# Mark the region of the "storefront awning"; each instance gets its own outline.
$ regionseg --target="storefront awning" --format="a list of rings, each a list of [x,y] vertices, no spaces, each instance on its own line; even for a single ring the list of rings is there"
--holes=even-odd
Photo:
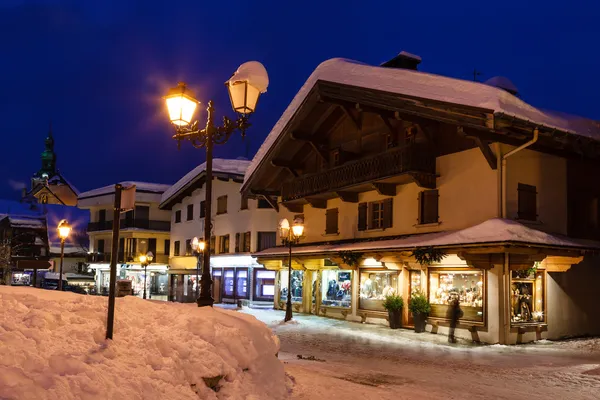
[[[576,239],[565,236],[543,232],[529,227],[515,221],[497,218],[488,220],[478,225],[460,230],[403,236],[391,239],[348,242],[300,245],[293,248],[293,255],[300,257],[316,255],[326,256],[342,251],[370,252],[375,251],[410,251],[420,247],[435,247],[459,249],[467,247],[488,246],[518,246],[547,248],[550,255],[552,249],[574,251],[600,251],[600,242],[587,240]],[[285,257],[289,251],[287,247],[281,246],[267,249],[253,254],[260,260]]]

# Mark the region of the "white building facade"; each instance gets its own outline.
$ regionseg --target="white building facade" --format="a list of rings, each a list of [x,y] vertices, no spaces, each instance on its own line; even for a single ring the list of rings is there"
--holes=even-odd
[[[147,297],[159,300],[167,300],[168,276],[170,213],[158,208],[162,193],[171,185],[140,182],[121,182],[124,188],[136,185],[135,209],[120,214],[119,250],[117,256],[117,279],[127,279],[132,281],[133,294],[141,297],[146,283]],[[108,293],[110,277],[110,266],[112,243],[114,191],[114,184],[82,193],[78,197],[78,208],[90,210],[90,222],[88,226],[90,268],[95,271],[97,293]],[[147,277],[138,257],[151,251],[154,256],[153,261],[147,267]]]
[[[272,307],[275,287],[275,272],[263,269],[250,253],[274,246],[276,241],[277,213],[267,200],[255,200],[243,198],[240,193],[240,188],[249,160],[213,159],[212,224],[213,228],[211,244],[211,269],[213,280],[213,295],[215,302],[232,303],[264,304]],[[192,250],[191,244],[194,237],[204,240],[205,194],[206,172],[204,163],[187,174],[162,195],[160,209],[164,212],[169,212],[171,216],[171,244],[169,264],[169,300],[181,302],[195,302],[199,290],[197,284],[202,268]]]

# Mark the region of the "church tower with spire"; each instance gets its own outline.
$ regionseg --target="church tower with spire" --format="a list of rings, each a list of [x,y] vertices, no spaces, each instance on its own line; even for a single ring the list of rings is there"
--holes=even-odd
[[[31,177],[31,189],[26,196],[31,197],[35,197],[40,204],[60,204],[74,206],[77,204],[77,199],[78,193],[77,189],[66,180],[57,168],[56,163],[57,157],[54,148],[55,143],[51,123],[50,125],[48,135],[45,140],[45,148],[41,155],[41,168]]]

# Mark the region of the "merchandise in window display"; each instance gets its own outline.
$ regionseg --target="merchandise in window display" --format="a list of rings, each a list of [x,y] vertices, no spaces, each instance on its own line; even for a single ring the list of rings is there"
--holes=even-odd
[[[511,323],[537,323],[545,321],[544,314],[543,290],[544,284],[544,278],[543,273],[534,269],[524,271],[512,271],[511,276]]]
[[[248,293],[247,291],[248,275],[248,271],[246,270],[237,270],[236,273],[237,287],[236,285],[237,297],[243,298],[246,298]]]
[[[231,297],[233,297],[234,293],[234,271],[232,270],[226,270],[224,273],[224,296]]]
[[[419,270],[411,270],[410,272],[411,296],[416,293],[420,292],[422,287],[421,284],[421,271]]]
[[[483,302],[484,298],[483,289],[483,273],[480,271],[447,271],[439,272],[430,272],[429,299],[432,308],[430,317],[447,318],[448,310],[455,298],[459,300],[459,305],[464,312],[463,319],[479,322],[483,322]]]
[[[398,276],[398,272],[382,271],[360,271],[360,291],[359,308],[367,310],[384,311],[383,302],[386,296],[397,294]]]
[[[321,286],[321,305],[328,306],[351,308],[351,294],[352,288],[351,281],[352,271],[324,270],[322,271]]]
[[[302,303],[303,285],[303,271],[294,271],[293,269],[291,277],[291,288],[292,302],[297,303]],[[288,292],[288,271],[280,271],[280,301],[286,301]]]

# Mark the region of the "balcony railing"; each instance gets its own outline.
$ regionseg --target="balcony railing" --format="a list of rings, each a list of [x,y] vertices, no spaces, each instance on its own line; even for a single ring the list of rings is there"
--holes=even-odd
[[[428,148],[420,144],[413,144],[395,148],[374,156],[350,162],[323,172],[302,176],[284,184],[282,188],[282,198],[284,202],[333,191],[398,175],[412,172],[416,173],[435,174],[435,154]]]
[[[167,232],[170,231],[170,221],[162,221],[154,220],[138,219],[128,220],[120,220],[120,229],[134,228],[151,230],[158,231],[163,231]],[[112,230],[113,226],[113,221],[103,221],[99,222],[92,222],[88,224],[88,232],[95,231]]]
[[[92,263],[110,263],[111,259],[111,253],[92,254],[88,254],[87,262]],[[120,252],[118,254],[117,263],[134,263],[139,264],[138,258],[139,254],[127,254]],[[169,255],[163,254],[155,254],[152,263],[155,264],[168,264],[169,259]]]

